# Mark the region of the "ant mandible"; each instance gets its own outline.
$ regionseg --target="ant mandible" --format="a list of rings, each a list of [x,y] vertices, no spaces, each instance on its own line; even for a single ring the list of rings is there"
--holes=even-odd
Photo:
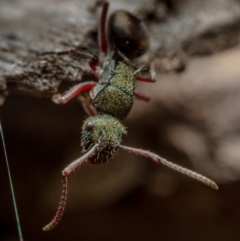
[[[96,56],[73,50],[71,54],[77,57],[88,59],[90,60],[89,65],[97,77],[99,77],[99,84],[91,81],[80,84],[72,89],[62,96],[58,95],[54,97],[55,102],[60,103],[66,103],[67,101],[83,91],[93,89],[93,107],[91,103],[86,105],[87,113],[94,116],[89,117],[83,122],[82,130],[81,145],[85,154],[66,167],[62,172],[62,187],[61,196],[58,209],[52,221],[43,228],[44,231],[48,231],[54,228],[59,222],[63,214],[66,205],[67,195],[67,177],[79,166],[85,161],[91,164],[97,164],[104,163],[115,154],[118,149],[122,149],[148,158],[157,163],[161,163],[166,166],[172,169],[190,177],[207,185],[214,189],[218,189],[217,184],[203,175],[197,173],[173,163],[149,151],[144,150],[121,145],[122,140],[127,134],[126,128],[122,125],[118,119],[124,119],[130,111],[132,104],[133,95],[136,95],[133,72],[121,69],[130,68],[124,61],[112,60],[105,66],[101,75],[96,70],[96,66],[99,60]],[[119,45],[120,37],[116,35],[121,31],[117,30],[117,24],[113,21],[109,24],[111,29],[110,33],[116,36],[112,41],[112,45],[115,52],[121,55],[123,50],[129,46]],[[105,32],[105,22],[108,6],[108,2],[104,2],[101,20],[101,37],[102,51],[106,53],[107,46],[105,37],[103,35]],[[139,41],[139,51],[133,51],[129,50],[128,54],[124,53],[127,57],[136,57],[143,53],[146,49],[148,38],[145,43]],[[121,10],[114,13],[110,19],[117,17],[120,12],[127,16],[131,16],[130,19],[137,19],[133,15],[125,11]],[[107,90],[109,93],[120,90],[125,94],[116,97],[106,94]],[[124,105],[122,109],[115,101],[119,103],[117,98],[123,98]],[[105,101],[98,98],[102,93],[104,95]],[[139,77],[150,82],[154,79]],[[97,111],[103,115],[98,115],[94,107],[96,107]],[[137,25],[140,25],[140,20],[137,20]],[[131,79],[130,84],[125,79]],[[127,32],[123,28],[120,30]],[[138,78],[135,74],[135,79],[139,79]]]
[[[95,55],[77,50],[70,50],[70,55],[75,58],[80,59],[85,59],[89,60],[89,65],[96,78],[98,79],[98,83],[94,81],[88,81],[74,86],[63,95],[57,94],[53,95],[53,101],[57,104],[64,104],[77,95],[85,91],[90,90],[90,94],[92,101],[82,101],[83,108],[89,116],[100,114],[108,114],[122,120],[129,114],[133,104],[133,96],[134,96],[141,100],[149,101],[149,98],[143,94],[135,91],[135,80],[147,82],[154,82],[156,81],[154,76],[150,77],[143,76],[138,74],[142,68],[133,71],[133,67],[131,66],[130,59],[139,57],[145,53],[149,46],[149,36],[146,28],[143,22],[127,11],[119,10],[112,14],[108,22],[108,42],[106,35],[106,21],[109,4],[108,2],[103,2],[102,11],[100,20],[99,37],[99,43],[102,54],[106,57],[109,43],[111,48],[111,60],[106,62],[102,70],[98,69],[99,58]]]

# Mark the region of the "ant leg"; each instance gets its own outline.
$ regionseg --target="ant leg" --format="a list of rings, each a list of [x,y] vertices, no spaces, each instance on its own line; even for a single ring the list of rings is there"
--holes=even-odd
[[[100,144],[98,143],[96,144],[86,153],[82,156],[76,160],[74,161],[65,168],[62,172],[63,175],[68,176],[70,175],[72,171],[73,171],[84,162],[96,151]]]
[[[136,92],[135,90],[134,95],[137,99],[142,100],[146,102],[147,102],[151,99],[150,98],[142,93]]]
[[[90,97],[88,96],[90,95],[85,96],[87,95],[80,95],[79,94],[78,99],[81,103],[84,110],[87,114],[89,116],[94,116],[98,114],[96,109],[95,108],[92,104],[92,101]]]
[[[96,72],[96,67],[99,61],[98,57],[95,55],[88,53],[76,50],[70,50],[69,52],[72,57],[79,59],[88,59],[89,61],[89,65],[91,69],[94,73],[97,78],[99,78],[98,74]]]
[[[109,4],[109,2],[108,1],[104,1],[102,6],[102,10],[100,19],[99,32],[99,46],[101,50],[101,51],[105,56],[107,53],[107,48],[106,31],[106,21],[107,15]]]
[[[94,116],[98,115],[98,114],[95,108],[92,104],[87,105],[87,104],[82,103],[82,106],[84,110],[88,116]]]
[[[139,81],[152,83],[156,82],[156,78],[154,77],[150,77],[139,75],[135,75],[135,77],[134,77],[136,81]]]
[[[171,162],[170,162],[163,158],[151,152],[145,150],[133,148],[121,145],[118,146],[123,149],[138,155],[140,155],[150,159],[157,163],[161,163],[166,166],[174,170],[190,177],[212,188],[217,190],[218,188],[217,184],[208,178],[202,175],[192,171],[186,168],[180,166]]]
[[[64,104],[66,103],[77,95],[84,91],[92,89],[97,83],[93,81],[89,81],[87,82],[81,83],[72,87],[71,89],[64,94],[62,95],[58,94],[54,94],[52,98],[53,102],[57,104]]]
[[[65,209],[67,198],[67,176],[63,175],[62,183],[62,188],[60,200],[58,208],[56,213],[53,219],[50,223],[43,227],[43,231],[49,231],[55,227],[59,222],[60,221],[62,216]]]
[[[137,74],[140,73],[144,67],[145,66],[142,66],[139,68],[134,72],[135,80],[140,81],[153,83],[156,82],[156,74],[153,64],[151,64],[150,67],[150,73],[151,77],[144,76],[140,75]]]
[[[74,170],[85,161],[86,161],[88,157],[90,157],[93,153],[98,148],[99,144],[100,143],[97,143],[86,153],[84,155],[73,162],[63,170],[62,174],[63,179],[62,182],[63,182],[61,195],[59,205],[56,213],[54,217],[50,223],[45,226],[44,225],[43,231],[49,231],[55,227],[60,221],[64,211],[66,205],[67,195],[67,178],[73,170]]]

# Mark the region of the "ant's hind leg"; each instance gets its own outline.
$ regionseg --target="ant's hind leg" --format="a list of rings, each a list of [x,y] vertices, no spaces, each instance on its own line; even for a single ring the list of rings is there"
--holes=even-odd
[[[136,81],[140,81],[145,82],[152,83],[156,82],[156,78],[155,77],[151,77],[139,75],[135,75],[135,77],[134,77]]]
[[[89,95],[85,93],[81,94],[83,95],[79,95],[77,99],[80,101],[85,112],[88,116],[96,116],[98,114],[96,108],[92,105],[92,101]]]
[[[147,102],[150,101],[150,98],[144,94],[139,92],[136,92],[135,90],[134,95],[137,99]]]
[[[97,83],[93,81],[89,81],[87,82],[81,83],[72,87],[72,88],[62,95],[58,93],[53,95],[52,99],[54,103],[59,104],[64,104],[66,103],[77,95],[87,90],[91,90]]]

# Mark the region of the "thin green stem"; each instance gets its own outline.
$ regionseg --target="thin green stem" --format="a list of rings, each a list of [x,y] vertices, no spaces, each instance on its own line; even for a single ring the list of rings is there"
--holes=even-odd
[[[0,128],[1,136],[3,144],[4,153],[6,162],[8,175],[9,179],[10,186],[13,202],[14,209],[16,220],[17,227],[19,238],[20,241],[23,241],[23,237],[22,232],[20,221],[17,207],[16,200],[14,192],[13,184],[11,175],[9,163],[6,148],[4,138],[2,126],[1,121],[0,124]]]

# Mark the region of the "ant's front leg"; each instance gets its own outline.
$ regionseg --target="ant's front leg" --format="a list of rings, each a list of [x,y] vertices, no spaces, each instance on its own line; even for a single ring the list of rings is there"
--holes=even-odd
[[[58,93],[53,95],[52,99],[54,103],[59,104],[64,104],[66,103],[77,95],[85,91],[93,89],[96,85],[97,83],[93,81],[86,81],[88,82],[81,83],[72,87],[72,88],[62,95]]]

